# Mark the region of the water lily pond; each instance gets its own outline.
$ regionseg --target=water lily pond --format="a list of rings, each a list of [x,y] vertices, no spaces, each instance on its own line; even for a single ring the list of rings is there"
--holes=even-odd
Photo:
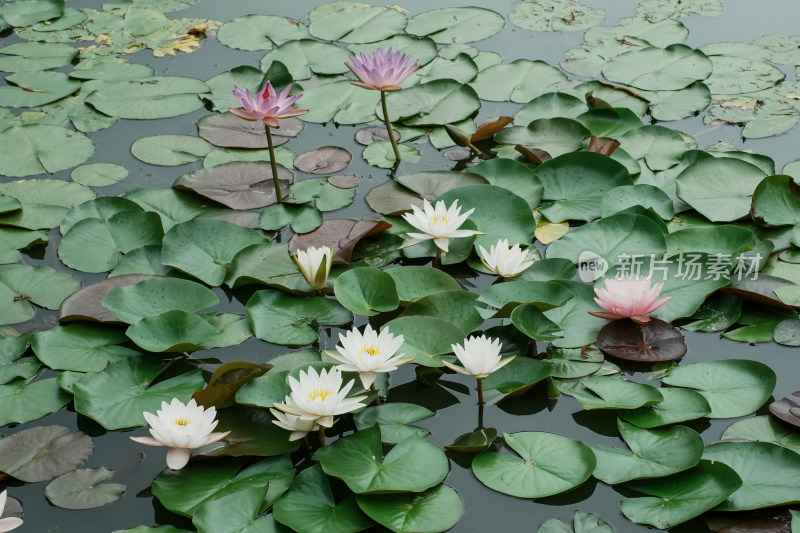
[[[798,6],[789,0],[766,0],[756,5],[715,0],[601,0],[407,1],[389,6],[317,1],[274,2],[191,0],[6,0],[0,11],[0,340],[0,531],[267,533],[443,532],[634,533],[658,528],[678,532],[800,532],[800,390],[795,359],[800,340],[800,116]]]

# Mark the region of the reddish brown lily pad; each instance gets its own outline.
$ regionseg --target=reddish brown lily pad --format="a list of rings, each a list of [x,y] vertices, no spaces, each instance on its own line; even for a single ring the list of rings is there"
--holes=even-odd
[[[759,510],[731,513],[711,513],[704,518],[710,531],[716,533],[792,533],[791,524],[792,518],[790,512],[786,509],[759,509]]]
[[[217,409],[222,409],[235,404],[235,395],[239,388],[249,381],[263,374],[273,366],[268,364],[262,365],[241,361],[234,361],[223,364],[213,373],[206,388],[193,394],[192,398],[206,409],[213,406]]]
[[[198,122],[198,135],[212,144],[220,147],[261,149],[269,147],[264,124],[259,121],[251,121],[245,120],[229,112],[212,115],[201,118]],[[303,130],[304,124],[301,120],[292,117],[280,121],[280,128],[271,130],[274,146],[283,145]]]
[[[514,147],[516,151],[523,155],[529,162],[536,164],[541,164],[553,158],[547,151],[534,148],[529,148],[525,146],[519,144]]]
[[[595,152],[610,156],[622,144],[617,140],[612,138],[591,136],[590,143],[588,151]]]
[[[628,319],[613,320],[602,328],[598,335],[596,345],[604,352],[617,358],[630,361],[650,363],[676,360],[685,355],[687,348],[684,337],[679,331],[667,322],[654,318],[646,323],[638,323]]]
[[[191,190],[205,197],[220,203],[232,209],[245,210],[264,207],[277,203],[277,198],[272,175],[271,165],[267,162],[231,162],[185,174],[179,177],[173,184],[173,188],[183,190]],[[277,163],[279,178],[283,195],[289,195],[289,186],[294,180],[294,174],[283,166]]]
[[[290,240],[289,247],[290,252],[294,253],[299,249],[304,250],[309,247],[329,246],[334,248],[334,254],[333,263],[344,264],[350,263],[353,250],[357,243],[362,239],[390,228],[391,224],[382,220],[378,221],[368,220],[338,219],[330,219],[324,221],[320,227],[313,231],[302,235],[296,235]]]
[[[514,118],[507,116],[501,116],[496,120],[483,123],[479,126],[470,138],[470,142],[474,143],[492,138],[495,134],[509,124],[513,122]]]
[[[776,308],[791,310],[794,309],[780,300],[774,291],[779,288],[792,286],[796,284],[784,279],[772,276],[759,274],[757,279],[747,279],[737,280],[736,276],[732,276],[730,285],[722,288],[723,292],[731,293],[745,300]]]
[[[336,175],[338,176],[333,176],[328,179],[328,182],[335,187],[344,189],[353,188],[360,184],[361,180],[358,176],[352,175]]]
[[[147,279],[155,278],[160,276],[141,274],[128,274],[113,277],[83,288],[72,294],[63,301],[59,309],[59,321],[68,322],[83,320],[117,324],[123,323],[106,308],[102,304],[103,299],[113,288],[133,285]]]
[[[388,141],[389,137],[386,128],[374,126],[376,127],[366,127],[357,131],[355,135],[355,139],[360,145],[368,146],[377,140],[383,140]],[[400,136],[398,130],[393,130],[397,139]]]
[[[769,408],[770,412],[775,416],[781,420],[796,427],[800,427],[800,390],[792,394],[772,403]]]
[[[306,152],[297,156],[294,162],[295,168],[304,172],[316,174],[328,174],[341,171],[348,166],[352,159],[350,152],[343,148],[334,146],[324,146],[320,148]]]

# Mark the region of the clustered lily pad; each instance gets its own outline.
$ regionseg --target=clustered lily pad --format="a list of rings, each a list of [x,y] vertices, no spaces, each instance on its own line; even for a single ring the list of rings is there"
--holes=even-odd
[[[528,500],[591,491],[595,479],[622,493],[621,514],[633,522],[666,530],[702,515],[712,524],[718,512],[737,513],[800,503],[800,402],[767,364],[740,354],[724,359],[680,362],[700,351],[680,330],[723,334],[726,342],[800,344],[800,171],[795,161],[778,174],[772,159],[722,143],[701,149],[693,137],[659,124],[701,114],[706,124],[739,123],[744,139],[783,134],[799,122],[798,87],[777,65],[800,67],[799,38],[772,33],[749,43],[713,43],[692,49],[683,16],[719,17],[719,1],[641,1],[634,16],[604,27],[605,11],[571,0],[521,0],[507,16],[515,31],[587,31],[559,68],[530,56],[508,62],[479,46],[506,28],[505,15],[482,7],[448,7],[410,15],[403,8],[342,1],[323,3],[301,21],[272,14],[249,14],[226,21],[168,16],[195,1],[122,0],[94,9],[67,8],[62,0],[14,0],[0,6],[0,32],[13,27],[11,42],[0,50],[0,146],[0,321],[0,423],[7,426],[0,442],[0,473],[23,483],[50,482],[42,491],[52,505],[74,510],[100,507],[148,489],[116,483],[111,465],[86,464],[94,444],[87,434],[35,421],[53,413],[73,411],[98,432],[154,427],[134,439],[168,446],[167,465],[148,488],[164,508],[200,531],[354,532],[379,527],[402,533],[446,531],[480,508],[459,493],[450,469],[468,469],[486,489]],[[215,38],[246,66],[226,65],[204,79],[126,57],[148,48],[155,58],[188,54]],[[546,405],[571,405],[576,421],[620,441],[582,442],[544,427],[506,428],[504,414],[532,414]],[[129,141],[137,170],[106,161],[103,134],[124,131],[124,123],[183,117],[190,129],[160,129]],[[210,419],[194,445],[172,441],[152,422],[177,404],[200,409]],[[656,306],[607,297],[614,281],[652,279]],[[577,511],[572,528],[555,519],[540,524],[539,533],[614,531],[600,516]],[[477,378],[478,418],[450,435],[442,422],[447,407],[471,401]],[[704,444],[700,431],[712,420],[738,418],[717,441]],[[188,431],[201,422],[178,416],[163,423]],[[369,61],[390,63],[396,69],[384,80]],[[126,531],[183,531],[165,523]],[[511,254],[523,263],[502,271]],[[647,383],[636,371],[654,371]]]

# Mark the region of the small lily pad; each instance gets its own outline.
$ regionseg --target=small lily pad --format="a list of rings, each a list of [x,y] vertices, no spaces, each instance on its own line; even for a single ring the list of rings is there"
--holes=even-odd
[[[114,475],[113,471],[101,467],[90,469],[82,469],[64,474],[47,485],[44,490],[45,495],[52,504],[62,508],[78,510],[83,509],[91,509],[107,505],[119,499],[126,490],[125,485],[114,483],[103,483]]]
[[[0,440],[0,470],[22,481],[29,483],[48,480],[74,470],[84,462],[92,452],[93,446],[91,438],[81,431],[69,433],[69,428],[56,425],[29,428],[15,433]]]

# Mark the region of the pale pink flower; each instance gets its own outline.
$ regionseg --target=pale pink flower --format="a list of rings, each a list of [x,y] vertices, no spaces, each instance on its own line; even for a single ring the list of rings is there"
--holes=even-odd
[[[372,55],[367,55],[363,52],[349,58],[351,62],[345,62],[346,65],[360,81],[350,83],[368,89],[386,91],[396,91],[403,88],[399,85],[420,67],[418,60],[410,64],[411,56],[397,52],[393,53],[391,47],[385,52],[379,47]]]
[[[648,315],[669,301],[671,297],[658,299],[663,287],[663,282],[651,286],[651,279],[647,277],[632,276],[619,279],[606,279],[605,288],[599,288],[595,287],[596,303],[608,312],[589,312],[595,316],[611,320],[630,318],[636,322],[645,323],[651,321]]]
[[[8,517],[0,519],[0,532],[7,532],[17,528],[24,522],[19,517]],[[0,515],[2,515],[7,501],[7,491],[3,490],[0,494]]]
[[[276,128],[280,127],[278,119],[300,116],[309,110],[296,108],[293,104],[301,97],[303,93],[289,96],[293,84],[290,84],[279,93],[276,92],[268,80],[264,87],[253,97],[249,90],[244,91],[236,86],[233,91],[234,96],[244,108],[229,108],[231,112],[244,119],[254,121],[261,121],[268,126]]]

